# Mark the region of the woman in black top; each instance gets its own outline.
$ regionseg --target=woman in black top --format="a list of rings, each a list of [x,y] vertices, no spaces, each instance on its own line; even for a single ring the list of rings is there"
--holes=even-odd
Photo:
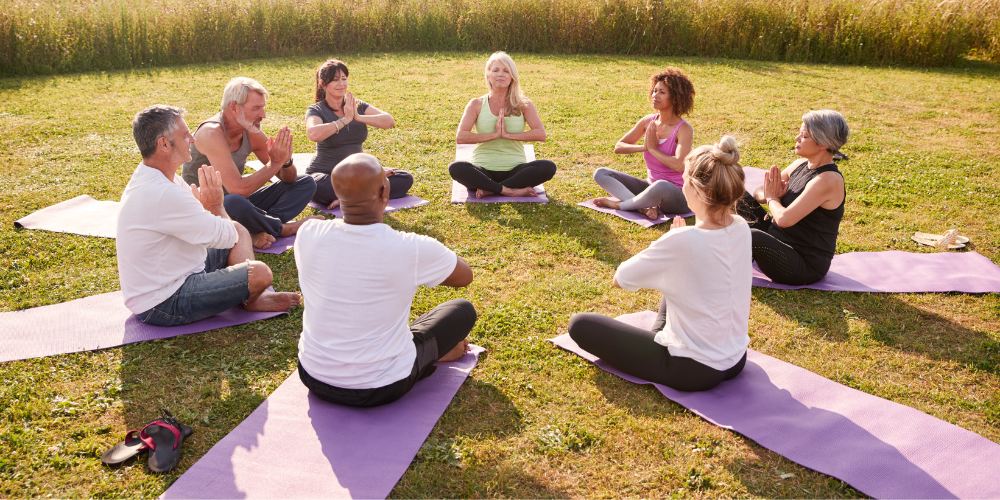
[[[765,183],[752,194],[746,193],[737,207],[737,212],[751,224],[753,257],[761,271],[775,282],[792,285],[806,285],[822,279],[829,269],[835,250],[839,225],[844,213],[845,187],[842,175],[833,162],[833,157],[847,141],[849,129],[845,119],[840,113],[832,110],[809,111],[803,115],[801,128],[796,138],[795,153],[803,159],[793,161],[783,171],[774,165],[765,175]],[[761,205],[767,205],[770,213],[766,212]]]
[[[315,103],[307,108],[306,115],[307,137],[317,144],[316,156],[305,172],[316,180],[317,188],[312,200],[331,209],[340,205],[329,177],[332,169],[349,155],[362,152],[362,146],[368,135],[368,125],[384,129],[392,128],[396,123],[390,114],[355,98],[348,90],[348,68],[343,62],[336,59],[329,59],[318,68],[316,74]],[[399,198],[405,196],[413,183],[412,175],[402,170],[384,169],[390,183],[390,198]]]

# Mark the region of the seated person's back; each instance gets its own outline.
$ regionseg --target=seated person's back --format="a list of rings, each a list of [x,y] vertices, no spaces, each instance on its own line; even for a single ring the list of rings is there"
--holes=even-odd
[[[340,197],[344,218],[330,221],[311,221],[301,227],[295,245],[295,256],[302,292],[307,306],[303,318],[303,330],[299,345],[299,376],[313,394],[326,401],[353,406],[373,406],[392,402],[407,393],[417,381],[431,374],[437,361],[451,361],[464,355],[468,344],[465,339],[476,321],[475,309],[467,300],[457,299],[440,304],[411,323],[409,319],[413,297],[418,285],[464,287],[472,281],[472,271],[466,263],[452,251],[431,237],[397,231],[382,222],[391,187],[381,166],[372,155],[358,153],[347,157],[333,169],[331,177],[334,188]]]
[[[338,219],[327,221],[312,221],[301,227],[296,245],[295,257],[306,305],[300,342],[300,362],[311,375],[329,384],[346,388],[372,388],[391,383],[409,374],[415,356],[409,325],[410,306],[418,285],[437,286],[455,270],[457,255],[434,239],[426,236],[396,231],[386,224],[352,225]]]

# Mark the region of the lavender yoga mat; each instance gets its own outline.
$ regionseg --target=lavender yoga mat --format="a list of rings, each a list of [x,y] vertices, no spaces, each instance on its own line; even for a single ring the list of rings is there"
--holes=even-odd
[[[173,483],[161,498],[385,498],[408,467],[423,443],[476,363],[483,348],[471,345],[472,351],[458,361],[440,364],[431,376],[417,383],[409,393],[395,403],[373,408],[354,408],[327,403],[310,394],[295,372],[250,415]]]
[[[548,198],[545,192],[544,185],[535,186],[535,190],[540,193],[536,196],[524,197],[500,196],[488,196],[480,198],[476,197],[474,192],[469,190],[464,186],[453,180],[452,185],[451,203],[548,203]]]
[[[979,293],[1000,292],[1000,268],[987,258],[975,252],[914,253],[899,251],[883,251],[879,252],[857,252],[835,255],[828,275],[820,281],[809,285],[793,286],[774,283],[755,267],[753,282],[755,286],[789,290],[807,288],[829,291],[878,292],[904,293],[909,292],[954,292]]]
[[[803,466],[840,479],[866,494],[878,498],[1000,498],[1000,446],[978,435],[911,408],[847,387],[775,358],[750,350],[744,370],[739,376],[706,392],[683,392],[653,383],[659,392],[714,424],[734,431]],[[651,383],[620,372],[583,350],[566,334],[550,340],[555,344],[592,362],[606,371],[634,383]],[[655,312],[646,311],[618,317],[621,321],[642,328],[651,328],[656,316]]]
[[[234,308],[221,314],[192,324],[173,327],[160,327],[143,324],[125,307],[120,291],[92,296],[63,303],[17,311],[0,313],[0,362],[108,348],[143,341],[167,338],[201,332],[243,324],[284,314],[274,312],[268,313],[248,312],[240,308]]]
[[[412,195],[408,195],[403,197],[394,199],[390,199],[384,213],[388,213],[400,210],[420,207],[429,204],[429,201]],[[321,212],[332,215],[339,218],[343,218],[343,213],[339,206],[337,208],[330,210],[315,202],[310,202],[309,206]]]
[[[662,214],[656,219],[649,219],[639,212],[623,210],[619,210],[597,206],[592,199],[576,204],[596,211],[613,215],[647,228],[670,221],[673,218],[674,214],[666,215]],[[688,213],[686,214],[675,214],[686,218],[694,214]]]
[[[304,173],[306,168],[312,161],[315,156],[315,153],[293,153],[292,158],[298,172],[300,173]],[[246,167],[256,171],[261,169],[264,165],[258,160],[248,160],[245,164]],[[271,180],[275,182],[281,182],[275,175]]]
[[[107,201],[97,200],[87,195],[81,195],[76,197],[42,209],[26,216],[14,222],[15,227],[27,229],[33,229],[109,238],[116,238],[117,221],[120,209],[120,203],[116,201]]]
[[[253,248],[256,253],[275,254],[280,254],[292,248],[294,244],[296,236],[294,235],[277,238],[275,242],[270,246],[264,249]]]

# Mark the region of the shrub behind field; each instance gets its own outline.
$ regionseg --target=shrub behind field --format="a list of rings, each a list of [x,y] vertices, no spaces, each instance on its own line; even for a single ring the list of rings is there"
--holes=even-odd
[[[54,1],[0,0],[0,75],[31,74],[142,67],[257,57],[339,52],[416,50],[504,50],[526,52],[709,56],[788,61],[929,66],[953,65],[969,54],[1000,63],[1000,0],[948,1],[910,0],[516,0],[374,0],[349,3],[320,0],[127,0]]]

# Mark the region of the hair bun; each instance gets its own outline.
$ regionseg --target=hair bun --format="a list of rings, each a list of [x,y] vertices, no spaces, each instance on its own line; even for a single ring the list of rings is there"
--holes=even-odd
[[[736,165],[739,163],[740,155],[738,148],[738,144],[734,136],[728,135],[724,135],[717,144],[712,147],[711,154],[713,158],[728,166]]]

